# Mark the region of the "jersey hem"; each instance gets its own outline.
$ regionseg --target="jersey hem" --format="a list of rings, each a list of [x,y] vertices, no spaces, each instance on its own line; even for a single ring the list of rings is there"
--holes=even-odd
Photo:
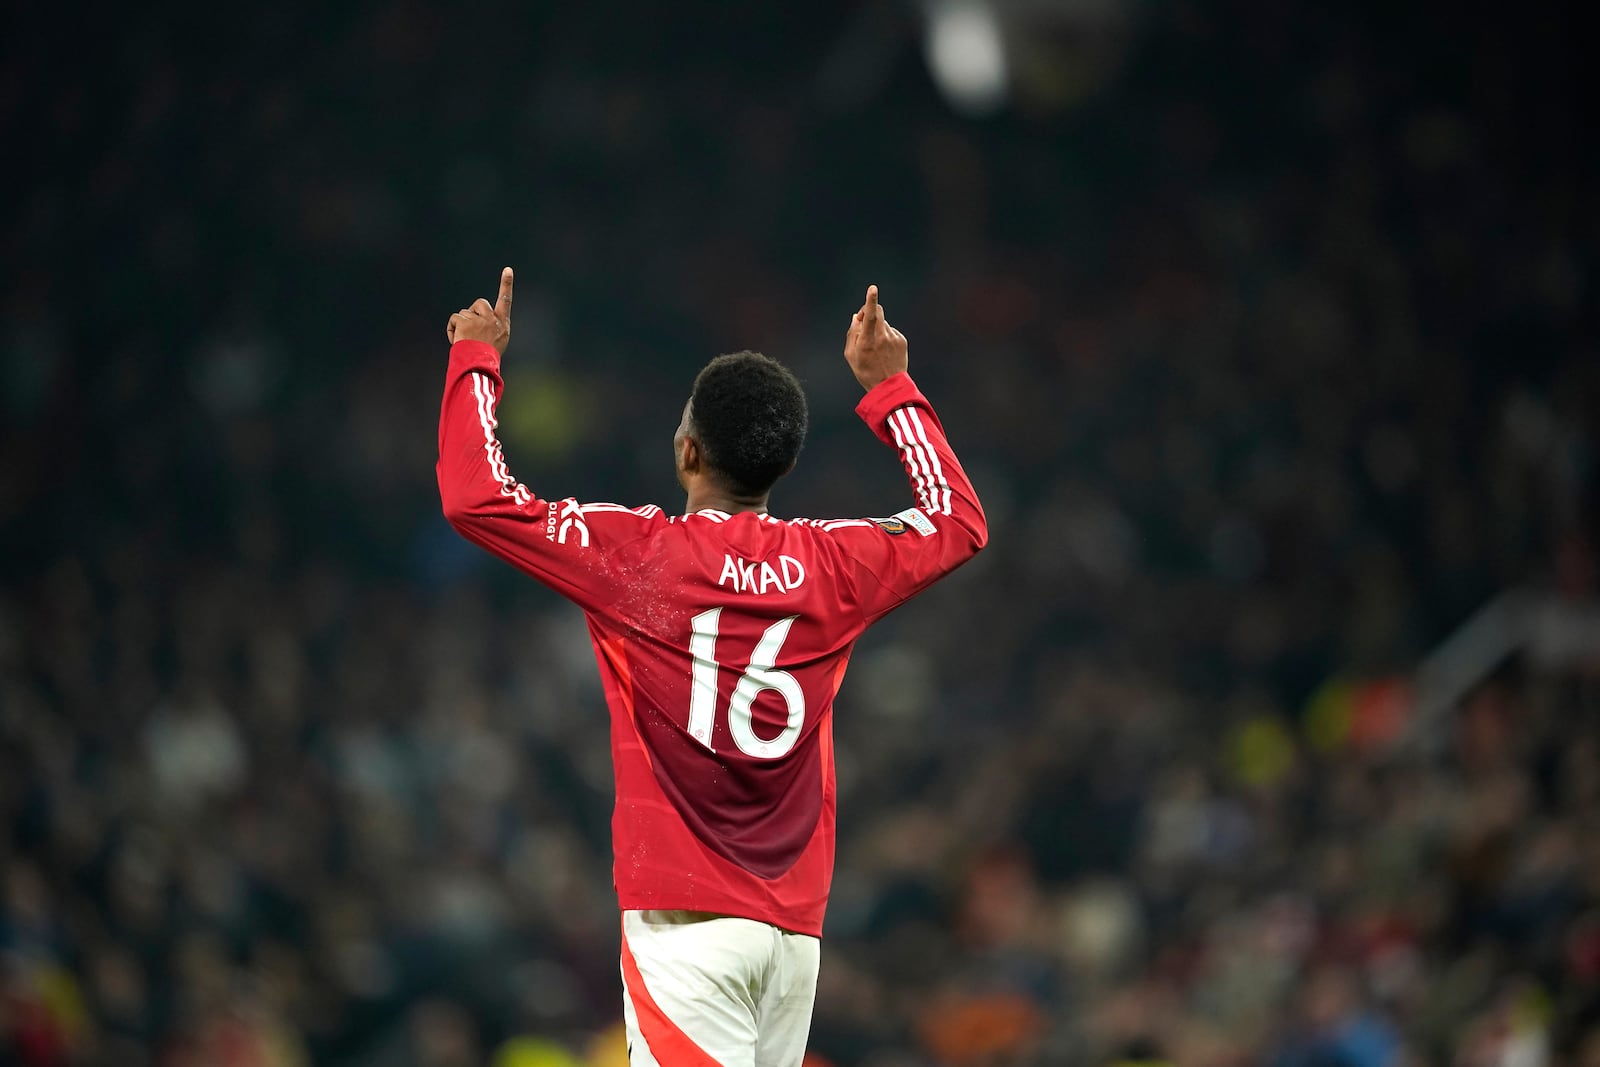
[[[704,912],[730,917],[759,921],[786,931],[821,939],[823,919],[820,913],[813,919],[809,917],[797,918],[791,915],[780,915],[730,898],[684,897],[666,895],[636,896],[619,892],[619,910],[623,912],[656,910]]]

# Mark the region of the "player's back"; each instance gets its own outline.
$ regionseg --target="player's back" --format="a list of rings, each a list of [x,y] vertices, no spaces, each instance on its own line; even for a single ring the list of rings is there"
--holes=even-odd
[[[831,711],[851,647],[866,625],[855,592],[857,577],[832,534],[843,526],[872,526],[867,520],[781,521],[765,515],[706,511],[655,520],[652,530],[614,557],[620,599],[589,617],[609,690],[618,746],[619,836],[626,836],[633,805],[666,803],[699,845],[723,861],[769,882],[792,870],[832,814]],[[660,845],[658,833],[638,843],[645,856]]]

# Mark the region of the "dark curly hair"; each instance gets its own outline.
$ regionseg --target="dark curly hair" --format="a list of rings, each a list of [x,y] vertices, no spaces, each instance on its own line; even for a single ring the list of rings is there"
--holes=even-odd
[[[757,352],[745,351],[717,356],[696,376],[691,397],[690,418],[695,436],[710,467],[723,477],[728,489],[740,495],[759,496],[769,491],[774,483],[793,466],[801,450],[808,427],[807,405],[801,386],[793,374],[778,361]]]

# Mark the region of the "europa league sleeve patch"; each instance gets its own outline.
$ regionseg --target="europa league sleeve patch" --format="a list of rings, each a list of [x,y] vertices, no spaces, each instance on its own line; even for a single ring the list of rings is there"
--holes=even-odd
[[[936,532],[936,528],[926,514],[914,506],[888,518],[875,518],[871,520],[893,536],[904,533],[908,528],[916,530],[922,537],[933,536]]]

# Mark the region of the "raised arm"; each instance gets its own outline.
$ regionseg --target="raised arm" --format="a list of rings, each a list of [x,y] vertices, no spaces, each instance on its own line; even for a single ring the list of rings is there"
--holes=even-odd
[[[861,309],[854,316],[846,339],[845,358],[867,394],[857,406],[857,413],[881,441],[897,450],[910,482],[916,504],[889,518],[871,520],[870,524],[838,524],[831,530],[858,571],[857,598],[869,620],[887,612],[974,556],[988,541],[987,521],[975,491],[950,445],[938,416],[908,374],[908,343],[903,335],[885,321],[876,286],[871,286]]]
[[[439,461],[436,470],[445,517],[466,536],[477,521],[492,518],[513,520],[536,498],[509,474],[497,436],[495,413],[503,387],[499,365],[509,342],[514,276],[510,266],[502,271],[496,304],[492,307],[482,298],[451,316],[446,329],[451,346],[439,430]]]
[[[510,474],[497,433],[497,409],[504,389],[499,365],[509,339],[513,276],[510,268],[503,270],[497,302],[492,307],[483,299],[451,316],[446,332],[451,345],[439,426],[439,456],[436,470],[444,516],[461,535],[589,610],[604,611],[614,592],[612,554],[618,546],[648,533],[654,522],[663,521],[659,507],[629,509],[613,504],[580,504],[576,499],[545,500]]]

